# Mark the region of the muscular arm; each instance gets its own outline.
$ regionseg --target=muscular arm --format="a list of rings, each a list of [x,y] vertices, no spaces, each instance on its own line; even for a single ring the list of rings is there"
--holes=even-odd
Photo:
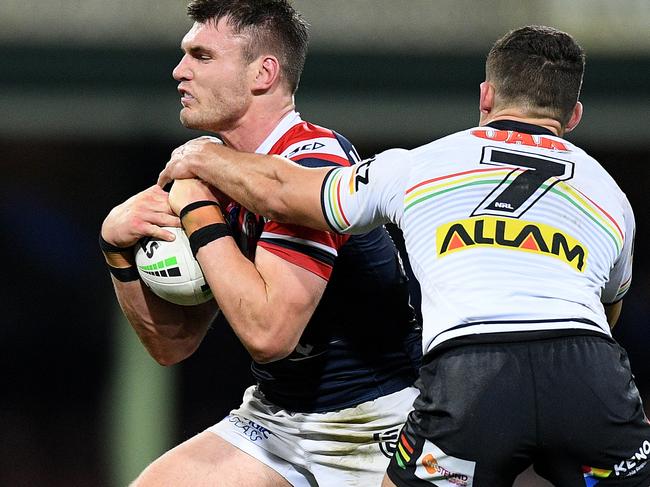
[[[217,188],[252,211],[279,222],[289,222],[323,230],[330,230],[322,213],[320,197],[323,180],[331,168],[305,168],[283,157],[238,152],[226,147],[208,136],[192,140],[175,150],[167,166],[160,175],[158,182],[161,186],[175,179],[198,178]]]
[[[126,317],[150,355],[161,365],[172,365],[183,360],[192,354],[197,349],[204,337],[212,320],[217,316],[218,308],[214,301],[195,306],[178,306],[163,300],[151,292],[141,281],[127,282],[121,282],[113,278],[114,289],[119,303]]]
[[[255,361],[262,363],[281,359],[289,355],[295,348],[325,289],[326,281],[313,273],[289,262],[258,246],[254,263],[246,258],[230,236],[212,241],[198,250],[197,257],[207,281],[222,311],[236,334]],[[197,180],[181,180],[175,182],[170,192],[170,204],[177,213],[189,203],[199,200],[214,199],[205,185]],[[217,207],[205,207],[193,211],[184,218],[183,224],[188,235],[210,223],[220,223],[225,220]]]
[[[112,277],[113,283],[118,301],[125,315],[141,341],[152,357],[162,365],[170,365],[179,362],[194,352],[199,345],[218,310],[215,302],[193,307],[178,306],[163,300],[152,293],[141,281],[122,282]],[[159,227],[164,226],[179,226],[179,219],[170,209],[166,193],[156,185],[135,195],[113,209],[102,223],[101,235],[109,243],[118,247],[129,247],[136,244],[140,238],[147,236],[169,240],[173,239],[173,235]]]

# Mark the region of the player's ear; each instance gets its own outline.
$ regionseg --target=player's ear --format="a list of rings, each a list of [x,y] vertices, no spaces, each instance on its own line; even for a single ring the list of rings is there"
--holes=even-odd
[[[280,64],[276,57],[271,55],[262,55],[255,62],[256,69],[254,73],[255,77],[254,77],[252,90],[255,92],[263,92],[268,91],[279,78],[280,76]]]
[[[495,90],[493,85],[489,81],[485,81],[480,84],[480,94],[479,105],[481,117],[488,115],[494,107]]]
[[[575,128],[579,123],[582,117],[583,113],[583,106],[579,100],[575,106],[572,113],[571,117],[567,123],[565,130],[565,132],[569,132]]]

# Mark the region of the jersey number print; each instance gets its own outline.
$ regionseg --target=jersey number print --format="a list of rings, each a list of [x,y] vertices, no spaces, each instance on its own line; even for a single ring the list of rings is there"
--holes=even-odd
[[[570,180],[573,176],[575,163],[545,156],[487,146],[483,148],[480,164],[499,166],[514,167],[486,198],[475,208],[470,216],[487,215],[494,215],[518,218],[545,194],[556,182]]]

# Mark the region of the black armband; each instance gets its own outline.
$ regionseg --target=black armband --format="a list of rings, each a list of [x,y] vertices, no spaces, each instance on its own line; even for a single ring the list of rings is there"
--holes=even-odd
[[[203,200],[201,201],[197,201],[189,204],[184,207],[180,212],[179,217],[181,220],[190,212],[196,209],[207,206],[216,206],[220,209],[221,207],[218,202],[209,200]]]
[[[99,245],[105,257],[107,266],[110,272],[118,281],[125,282],[130,282],[140,279],[139,273],[136,267],[132,265],[125,267],[118,267],[110,264],[115,264],[119,265],[126,264],[133,264],[133,250],[135,246],[123,247],[116,246],[106,241],[100,233],[99,238]]]
[[[99,236],[99,246],[103,252],[111,253],[115,253],[130,252],[134,246],[124,247],[119,247],[112,244],[106,241],[100,233]]]
[[[125,282],[130,282],[135,281],[140,279],[139,273],[136,267],[134,266],[123,268],[119,268],[108,265],[107,266],[110,272],[118,281]]]
[[[205,226],[193,232],[189,237],[190,247],[195,258],[200,248],[209,243],[220,238],[228,236],[232,234],[228,225],[224,223],[213,223]]]

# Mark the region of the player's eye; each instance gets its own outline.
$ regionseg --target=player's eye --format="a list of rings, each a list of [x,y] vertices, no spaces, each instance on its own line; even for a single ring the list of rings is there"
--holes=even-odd
[[[208,61],[213,59],[213,58],[210,52],[204,50],[198,49],[190,51],[190,55],[195,59],[199,60],[200,61]]]

